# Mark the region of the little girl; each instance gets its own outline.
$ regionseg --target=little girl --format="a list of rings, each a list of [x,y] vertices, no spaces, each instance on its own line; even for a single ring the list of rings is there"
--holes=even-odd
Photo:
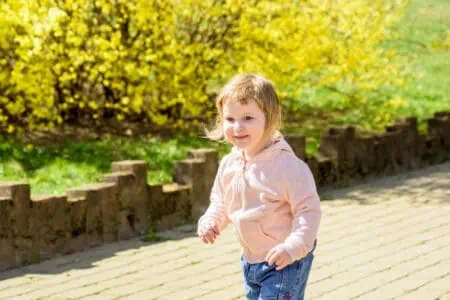
[[[318,196],[314,179],[308,166],[296,156],[279,131],[281,116],[280,104],[272,83],[261,76],[252,74],[235,76],[222,90],[216,99],[217,115],[217,127],[208,133],[208,137],[215,140],[224,139],[233,145],[232,151],[221,160],[210,197],[211,202],[209,207],[198,223],[198,235],[204,243],[212,243],[228,224],[232,223],[242,249],[241,263],[243,271],[247,299],[303,299],[309,273],[311,268],[318,229],[321,217],[320,200]]]

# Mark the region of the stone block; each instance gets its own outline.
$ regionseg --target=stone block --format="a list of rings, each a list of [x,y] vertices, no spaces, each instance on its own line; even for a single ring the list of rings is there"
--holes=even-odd
[[[11,199],[4,197],[0,197],[0,272],[4,271],[11,268],[16,267],[15,258],[15,253],[13,243],[14,239],[13,230],[13,223],[11,217],[11,212],[13,205]]]
[[[422,141],[418,129],[417,123],[417,118],[413,117],[397,120],[397,123],[403,125],[402,142],[404,146],[405,159],[406,167],[409,169],[413,169],[417,168],[421,166],[421,159],[423,148]]]
[[[27,183],[7,182],[0,182],[0,197],[10,199],[12,202],[12,206],[9,213],[11,219],[14,225],[13,228],[15,236],[30,237],[29,228],[29,224],[28,220],[31,203],[30,198],[30,187]]]
[[[64,251],[67,253],[71,253],[83,250],[89,248],[87,236],[87,224],[86,219],[87,217],[88,203],[85,197],[77,197],[75,198],[69,194],[68,202],[70,223],[70,238],[68,243]]]
[[[395,144],[398,137],[398,133],[394,132],[385,132],[387,133],[379,134],[375,135],[375,144],[374,142],[375,158],[376,162],[375,166],[375,170],[377,175],[390,174],[394,173],[398,169],[398,165],[396,161],[397,150]]]
[[[117,187],[117,200],[118,210],[117,214],[118,228],[118,236],[119,240],[129,239],[140,234],[140,230],[136,223],[137,208],[135,206],[134,195],[135,177],[132,172],[117,172],[115,173],[104,175],[104,181],[114,183]],[[147,210],[147,216],[150,217]]]
[[[358,168],[358,172],[361,177],[363,177],[373,172],[376,161],[375,160],[375,138],[372,136],[367,136],[363,137],[359,137],[355,139],[355,155],[357,163]]]
[[[71,238],[70,233],[71,232],[70,223],[69,207],[66,196],[38,196],[31,199],[31,206],[30,223],[33,247],[33,254],[42,260],[55,256],[59,253],[64,253],[67,244]]]
[[[386,128],[387,132],[390,134],[391,138],[389,140],[393,143],[390,145],[390,149],[391,153],[388,155],[390,156],[395,170],[397,171],[408,168],[409,153],[407,141],[407,124],[397,123]]]
[[[316,153],[316,154],[308,158],[307,163],[311,170],[316,182],[316,185],[322,187],[334,184],[338,179],[335,163],[331,158],[325,156],[320,153]]]
[[[430,134],[437,136],[439,136],[441,142],[443,146],[447,151],[450,150],[450,112],[437,112],[439,113],[435,113],[434,118],[428,120],[429,130]]]
[[[132,221],[134,230],[141,234],[148,232],[150,221],[148,213],[149,205],[148,185],[147,182],[148,164],[144,161],[122,161],[112,163],[112,173],[121,172],[131,172],[134,176],[134,180],[133,180],[130,194],[126,195],[132,202],[131,206],[134,208],[134,216]],[[122,194],[119,198],[123,199]]]
[[[357,157],[355,149],[355,127],[333,127],[328,130],[328,135],[322,136],[319,149],[319,153],[324,156],[328,157],[334,161],[338,176],[338,181],[340,177],[347,178],[356,174],[357,170]]]
[[[447,131],[446,133],[447,122],[446,118],[439,117],[435,117],[433,118],[428,120],[428,128],[430,136],[437,137],[438,137],[441,144],[445,147],[446,145],[446,139]]]
[[[440,162],[444,160],[443,152],[445,154],[445,150],[441,142],[441,140],[439,136],[432,135],[430,136],[425,136],[425,142],[424,151],[422,157],[423,160],[428,164],[435,164]]]
[[[175,162],[175,182],[184,185],[188,185],[192,188],[191,195],[191,214],[194,219],[199,218],[205,211],[209,204],[209,200],[210,190],[206,184],[207,172],[206,166],[204,160],[200,159],[187,159],[180,161]]]
[[[0,182],[0,196],[2,204],[1,213],[7,218],[1,221],[3,229],[0,229],[3,233],[2,243],[5,244],[10,242],[12,237],[12,244],[13,250],[9,247],[5,247],[4,254],[7,258],[12,252],[14,256],[11,262],[6,264],[10,266],[20,266],[29,263],[32,259],[32,241],[29,221],[31,201],[30,200],[30,187],[27,183],[13,182]],[[4,227],[9,225],[9,229]]]
[[[146,161],[136,160],[130,160],[126,161],[112,162],[112,171],[113,173],[120,172],[131,172],[135,177],[137,182],[138,182],[143,185],[148,183],[147,182],[148,165]]]
[[[164,185],[162,190],[163,192],[163,203],[166,210],[166,213],[159,218],[160,219],[155,220],[156,230],[165,230],[185,223],[191,214],[191,187],[184,185],[170,184],[168,185]]]
[[[118,239],[118,206],[116,185],[113,183],[102,183],[89,185],[68,191],[68,195],[72,198],[84,199],[87,203],[86,220],[86,226],[87,242],[90,247],[97,246],[103,243],[115,241]]]
[[[307,159],[306,158],[306,137],[302,135],[286,135],[285,138],[288,143],[292,148],[297,157],[303,160]]]

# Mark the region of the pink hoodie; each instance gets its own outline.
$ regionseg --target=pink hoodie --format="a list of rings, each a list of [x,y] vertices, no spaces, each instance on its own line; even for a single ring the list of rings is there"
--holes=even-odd
[[[206,226],[211,221],[216,223],[221,231],[231,222],[234,226],[234,230],[242,247],[242,253],[249,263],[263,262],[268,251],[275,246],[279,245],[287,250],[293,261],[301,259],[312,249],[316,238],[321,217],[320,201],[313,176],[307,164],[295,156],[294,152],[285,140],[280,137],[274,139],[273,144],[246,162],[242,152],[234,147],[231,152],[222,159],[219,168],[210,197],[211,201],[209,208],[199,220],[199,227]]]

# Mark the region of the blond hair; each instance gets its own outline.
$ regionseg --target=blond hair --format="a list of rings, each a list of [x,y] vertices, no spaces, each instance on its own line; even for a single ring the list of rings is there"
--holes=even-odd
[[[224,140],[223,125],[223,106],[228,101],[236,101],[242,105],[246,105],[253,100],[265,115],[265,132],[264,137],[271,135],[281,135],[278,130],[281,128],[281,109],[280,102],[272,82],[260,75],[254,74],[239,74],[234,77],[224,86],[219,94],[216,98],[216,108],[217,110],[216,125],[214,129],[210,131],[206,130],[206,135],[209,139],[216,140]]]

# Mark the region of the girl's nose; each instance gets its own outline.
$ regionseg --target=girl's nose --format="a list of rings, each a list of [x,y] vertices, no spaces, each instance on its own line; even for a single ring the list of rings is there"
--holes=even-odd
[[[234,125],[234,129],[237,131],[243,130],[244,128],[242,122],[238,121],[236,121]]]

